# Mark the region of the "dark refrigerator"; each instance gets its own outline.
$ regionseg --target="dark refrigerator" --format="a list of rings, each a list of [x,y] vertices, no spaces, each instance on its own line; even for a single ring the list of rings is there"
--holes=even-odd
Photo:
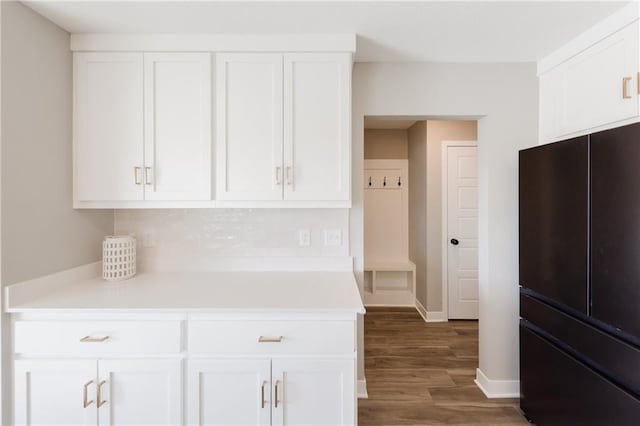
[[[521,408],[531,422],[542,425],[640,425],[640,124],[635,124],[524,150],[519,153],[519,220],[520,356]]]

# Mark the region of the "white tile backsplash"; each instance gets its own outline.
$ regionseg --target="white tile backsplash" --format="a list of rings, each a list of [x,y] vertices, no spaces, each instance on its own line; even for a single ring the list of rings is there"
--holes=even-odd
[[[120,234],[134,234],[138,241],[137,251],[139,268],[148,269],[160,263],[172,262],[179,263],[182,258],[185,264],[206,263],[213,257],[303,257],[349,256],[348,240],[349,209],[155,209],[151,210],[116,210],[115,215],[115,233]],[[342,244],[338,246],[326,246],[324,236],[325,230],[342,230]],[[311,230],[311,242],[309,246],[299,247],[299,230]]]

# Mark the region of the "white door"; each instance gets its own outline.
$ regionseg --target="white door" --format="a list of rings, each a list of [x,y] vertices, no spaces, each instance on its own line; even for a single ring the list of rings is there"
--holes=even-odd
[[[159,426],[178,425],[182,424],[182,391],[181,368],[182,364],[180,360],[165,360],[142,359],[138,360],[99,360],[99,395],[95,398],[99,406],[99,425],[120,426],[137,426],[148,425]]]
[[[220,200],[282,200],[283,163],[282,152],[283,141],[282,130],[282,111],[283,105],[282,78],[282,54],[255,53],[256,54],[216,54],[216,63],[216,198]]]
[[[271,424],[271,370],[270,361],[265,359],[247,360],[227,359],[207,360],[188,360],[188,386],[187,390],[188,410],[188,424],[193,426],[216,425],[224,426],[239,425],[259,425],[266,426]]]
[[[272,364],[273,398],[273,419],[272,424],[276,426],[321,425],[334,426],[355,424],[354,370],[355,364],[354,360],[284,359],[273,359]]]
[[[74,83],[75,96],[74,117],[74,136],[75,190],[79,201],[122,201],[143,199],[142,171],[143,163],[143,55],[139,53],[94,53],[74,53],[75,68]]]
[[[211,96],[211,55],[207,53],[148,53],[144,55],[145,79],[145,168],[144,172],[145,200],[210,200],[212,196],[211,189],[212,178],[211,173]]]
[[[478,186],[477,163],[477,148],[473,146],[446,146],[447,182],[446,202],[447,214],[446,222],[447,246],[448,319],[478,319]]]
[[[349,54],[286,54],[284,60],[284,123],[285,175],[284,200],[348,200],[350,192],[351,108],[350,102],[351,86],[351,58]]]
[[[16,360],[15,364],[14,377],[14,416],[16,425],[50,426],[55,425],[73,426],[80,425],[97,425],[96,393],[97,365],[96,360]]]

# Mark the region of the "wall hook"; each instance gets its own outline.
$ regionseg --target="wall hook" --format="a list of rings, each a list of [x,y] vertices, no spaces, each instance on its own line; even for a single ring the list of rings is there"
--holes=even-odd
[[[383,185],[385,188],[387,184],[386,179],[386,175],[383,180]]]
[[[372,185],[372,179],[370,175],[368,182],[368,186],[371,187]]]
[[[402,183],[401,182],[401,177],[399,177],[398,180],[397,185],[400,187]]]

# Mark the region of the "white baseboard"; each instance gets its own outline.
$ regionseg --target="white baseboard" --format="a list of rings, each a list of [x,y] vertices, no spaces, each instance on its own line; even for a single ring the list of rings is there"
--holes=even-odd
[[[416,309],[421,316],[425,322],[447,322],[447,319],[445,317],[444,312],[440,311],[436,311],[428,312],[418,299],[415,299],[415,305]]]
[[[483,392],[488,398],[520,398],[520,382],[517,380],[491,380],[478,368],[476,371],[476,376],[475,383]]]
[[[366,383],[366,379],[362,379],[357,381],[357,398],[360,399],[367,399],[368,395]]]
[[[426,309],[421,303],[418,299],[415,299],[415,305],[416,309],[425,322],[427,322],[427,313]]]
[[[432,312],[427,311],[426,316],[426,322],[446,322],[448,321],[443,311],[430,311]]]

